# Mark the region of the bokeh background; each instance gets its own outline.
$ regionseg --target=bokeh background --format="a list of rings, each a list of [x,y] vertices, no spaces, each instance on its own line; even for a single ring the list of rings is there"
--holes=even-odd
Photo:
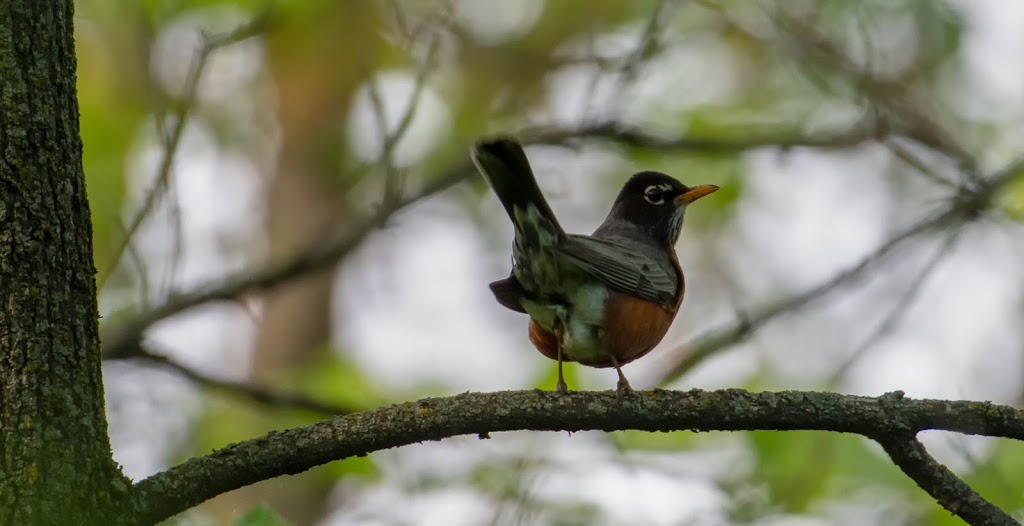
[[[659,169],[692,184],[716,183],[723,189],[690,208],[677,250],[687,274],[687,300],[660,349],[624,370],[635,388],[812,389],[876,395],[899,389],[914,397],[962,398],[1024,405],[1024,185],[1012,177],[1024,152],[1024,4],[1004,0],[722,1],[446,0],[343,1],[79,0],[75,19],[81,120],[104,331],[198,290],[227,292],[148,327],[143,348],[109,357],[104,368],[114,455],[134,480],[229,443],[347,411],[469,390],[553,388],[555,365],[529,346],[524,317],[498,306],[485,284],[508,273],[511,228],[496,199],[468,163],[468,146],[487,133],[514,133],[525,141],[538,178],[567,231],[589,232],[602,220],[621,184],[636,170]],[[874,444],[858,437],[814,432],[545,434],[521,432],[424,444],[339,462],[223,495],[175,520],[179,524],[247,524],[254,520],[333,525],[692,524],[697,525],[960,524],[899,472]],[[995,503],[1024,518],[1024,447],[1008,441],[925,432],[928,449]],[[575,389],[613,389],[615,372],[568,366],[568,382]],[[1006,181],[981,211],[967,197],[993,179]],[[281,271],[274,282],[259,277],[292,261],[320,263]]]

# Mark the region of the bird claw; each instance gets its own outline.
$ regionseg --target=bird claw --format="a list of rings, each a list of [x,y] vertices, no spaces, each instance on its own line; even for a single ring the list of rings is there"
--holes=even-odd
[[[568,392],[568,388],[566,382],[560,378],[557,383],[556,386],[556,391],[560,394],[567,394]]]
[[[623,376],[617,384],[616,394],[616,398],[621,398],[626,395],[634,392],[631,386],[627,380]]]

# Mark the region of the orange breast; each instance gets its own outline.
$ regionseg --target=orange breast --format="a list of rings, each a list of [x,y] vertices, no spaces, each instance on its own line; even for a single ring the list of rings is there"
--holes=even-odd
[[[656,303],[623,293],[613,293],[606,302],[602,336],[602,345],[609,355],[615,356],[621,366],[647,354],[661,341],[675,317],[676,309],[668,309]],[[596,367],[612,367],[612,362],[610,358],[604,361],[585,364]]]
[[[613,293],[606,302],[601,344],[609,355],[614,355],[621,366],[647,354],[661,341],[674,319],[679,303],[671,310],[655,303],[622,293]],[[529,339],[540,352],[552,360],[557,360],[558,346],[558,336],[531,320],[529,324]],[[601,368],[614,366],[610,358],[596,361],[580,361],[585,365]],[[575,361],[563,355],[563,361]]]
[[[672,263],[679,277],[679,287],[674,305],[669,308],[625,293],[615,292],[610,295],[606,303],[603,324],[602,344],[610,355],[615,356],[620,366],[644,356],[658,345],[669,329],[682,302],[685,291],[685,279],[675,251],[671,250]],[[610,358],[606,362],[585,364],[596,367],[613,367]]]
[[[553,360],[557,360],[558,346],[558,339],[556,335],[551,332],[546,330],[531,319],[529,323],[528,331],[530,340],[539,351],[547,357]],[[572,361],[566,359],[563,361]]]

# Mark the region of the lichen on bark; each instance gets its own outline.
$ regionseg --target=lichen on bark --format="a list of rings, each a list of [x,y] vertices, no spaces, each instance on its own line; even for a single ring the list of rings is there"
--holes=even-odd
[[[112,460],[103,403],[90,214],[84,185],[75,83],[75,59],[72,32],[73,10],[71,1],[11,0],[0,4],[0,290],[0,524],[59,524],[68,520],[68,510],[74,510],[76,524],[112,522],[130,486]]]

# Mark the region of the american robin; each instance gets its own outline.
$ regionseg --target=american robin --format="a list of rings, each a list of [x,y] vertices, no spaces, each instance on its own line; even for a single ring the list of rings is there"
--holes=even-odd
[[[638,172],[625,183],[604,222],[590,236],[566,234],[539,189],[521,144],[509,138],[484,139],[473,146],[472,160],[494,190],[514,225],[513,262],[510,277],[489,284],[498,302],[507,308],[530,315],[529,339],[542,354],[558,362],[558,392],[568,391],[562,373],[562,361],[572,361],[598,368],[614,367],[618,374],[617,394],[632,390],[620,367],[647,354],[661,341],[675,317],[684,295],[684,278],[674,249],[688,204],[719,189],[714,184],[689,187],[663,173],[648,171]]]

